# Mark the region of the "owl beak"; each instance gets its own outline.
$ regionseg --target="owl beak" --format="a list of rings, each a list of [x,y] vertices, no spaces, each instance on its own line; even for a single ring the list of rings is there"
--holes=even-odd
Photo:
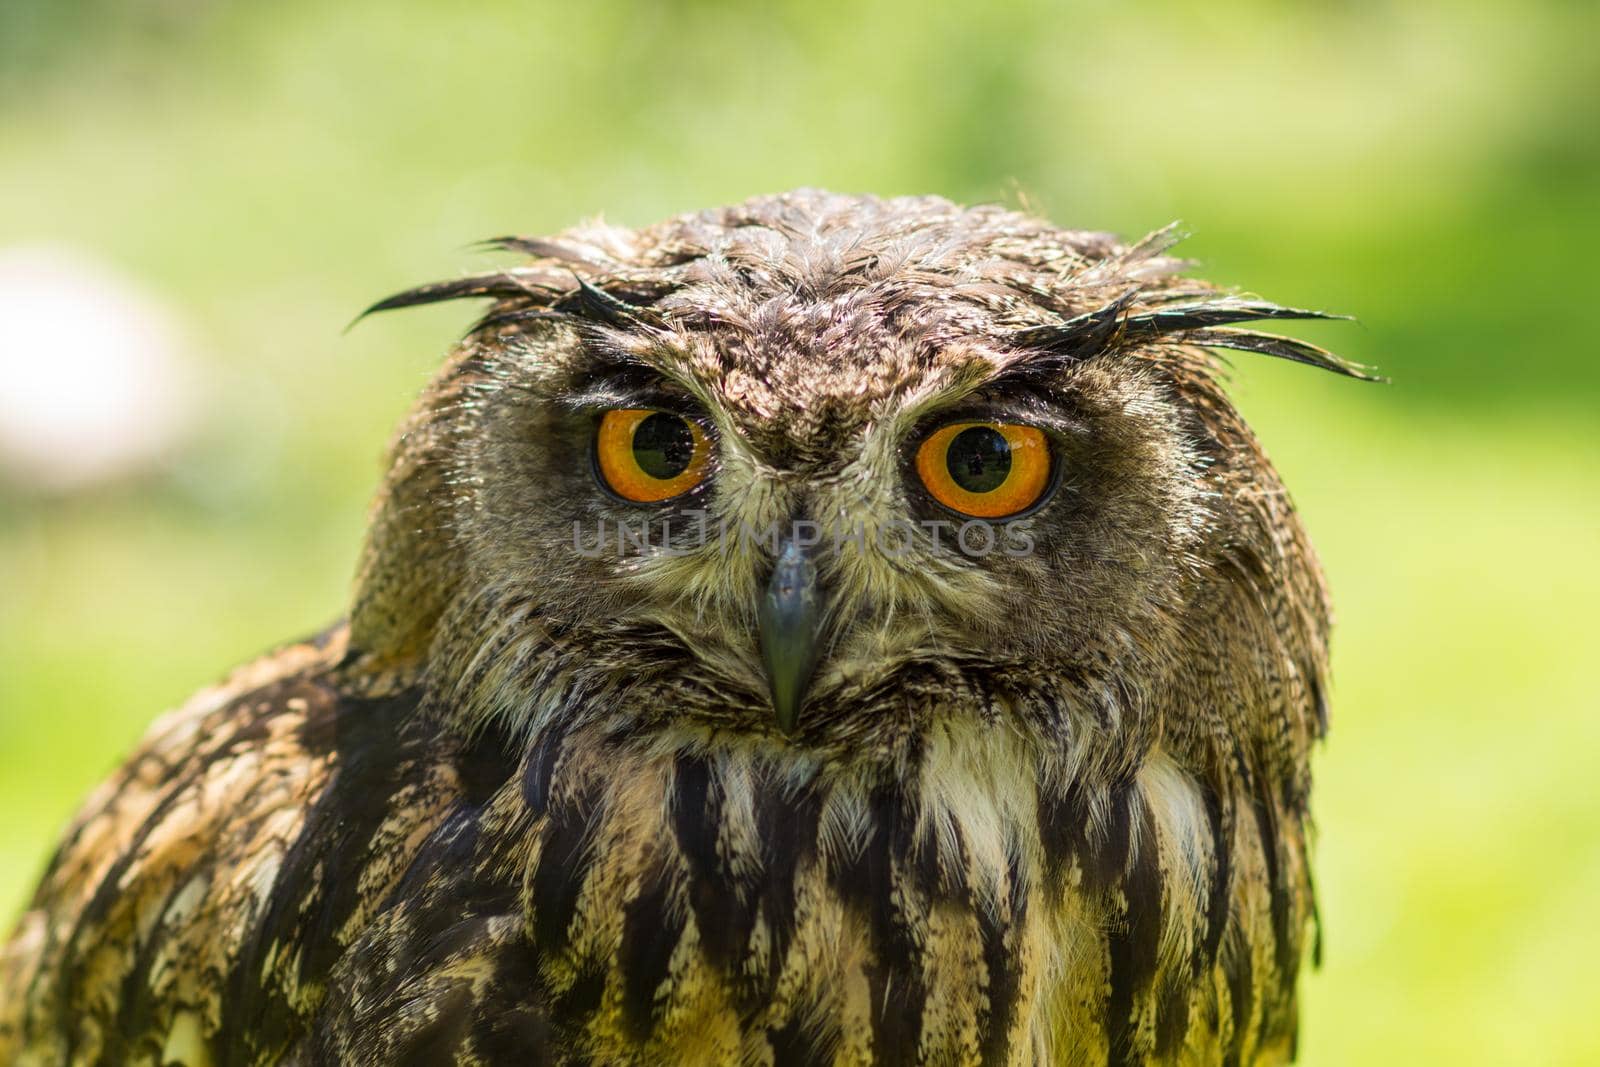
[[[764,594],[759,612],[759,632],[761,652],[769,683],[777,724],[787,734],[793,734],[815,666],[822,614],[815,564],[801,545],[790,539],[781,550]]]

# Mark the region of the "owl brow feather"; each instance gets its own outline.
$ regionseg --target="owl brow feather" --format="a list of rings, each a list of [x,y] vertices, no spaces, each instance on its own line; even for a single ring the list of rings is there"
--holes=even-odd
[[[628,330],[648,331],[661,325],[659,317],[647,304],[633,303],[570,272],[575,285],[560,284],[548,273],[521,268],[471,275],[457,279],[418,286],[380,300],[359,313],[355,323],[375,313],[462,299],[496,299],[497,305],[468,329],[468,335],[492,328],[517,325],[540,320],[574,321]],[[646,299],[658,298],[661,293],[644,294]],[[496,239],[497,247],[508,239]],[[546,242],[529,242],[543,247]]]
[[[522,271],[513,270],[482,273],[442,282],[429,283],[411,288],[382,299],[363,310],[356,321],[379,312],[470,298],[520,299],[530,303],[552,306],[570,290]]]
[[[1202,292],[1192,289],[1152,293],[1135,284],[1102,306],[1060,322],[1035,325],[1010,331],[1006,339],[1035,356],[1011,371],[1025,378],[1045,377],[1117,349],[1161,340],[1203,347],[1255,352],[1366,381],[1387,381],[1361,364],[1342,358],[1315,344],[1290,337],[1230,327],[1249,322],[1275,320],[1348,320],[1345,316],[1230,295],[1195,300]],[[613,286],[596,286],[571,267],[602,269],[616,264],[598,251],[542,239],[501,237],[483,243],[484,247],[520,252],[571,266],[559,275],[537,267],[512,268],[414,287],[379,301],[357,316],[355,323],[374,313],[461,299],[495,299],[497,304],[467,330],[467,335],[549,319],[627,331],[655,332],[663,323],[649,305],[673,287],[652,287],[615,279]],[[1133,248],[1138,258],[1147,260],[1169,247],[1179,237],[1174,224],[1149,236]],[[1155,305],[1132,311],[1142,298],[1154,297]],[[619,288],[644,301],[638,304],[618,294]]]
[[[1040,355],[1018,369],[1027,376],[1047,375],[1123,347],[1165,340],[1177,343],[1255,352],[1308,365],[1363,381],[1385,381],[1364,366],[1338,356],[1314,344],[1287,336],[1227,328],[1236,324],[1268,320],[1349,320],[1349,316],[1277,305],[1270,302],[1232,296],[1193,302],[1167,303],[1136,311],[1129,311],[1146,293],[1136,286],[1098,308],[1061,322],[1031,326],[1011,331],[1006,337],[1013,343]],[[1178,295],[1179,300],[1196,295],[1189,292]]]
[[[659,313],[647,304],[633,303],[571,271],[557,276],[566,286],[544,274],[545,280],[530,283],[526,267],[416,287],[388,298],[367,309],[364,314],[460,299],[491,298],[497,301],[487,314],[468,327],[467,336],[538,321],[558,321],[576,326],[587,337],[592,365],[588,385],[563,398],[571,406],[600,405],[602,396],[612,405],[642,398],[669,405],[677,399],[672,387],[680,384],[643,359],[622,338],[648,338],[665,324]],[[670,289],[651,290],[622,278],[616,286],[651,302]],[[515,247],[519,250],[543,249],[549,242],[528,240]],[[506,237],[491,242],[497,247],[512,247]],[[593,384],[604,379],[603,387]]]

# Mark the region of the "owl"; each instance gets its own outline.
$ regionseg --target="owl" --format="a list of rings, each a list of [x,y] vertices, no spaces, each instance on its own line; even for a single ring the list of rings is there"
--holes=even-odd
[[[256,661],[162,720],[76,816],[0,961],[0,1061],[16,1064],[377,1064],[1087,1065],[1283,1063],[1295,1054],[1297,976],[1316,938],[1308,844],[1309,750],[1326,729],[1328,607],[1320,568],[1281,482],[1219,383],[1218,349],[1258,352],[1361,378],[1364,370],[1307,343],[1245,327],[1261,320],[1322,318],[1187,279],[1168,229],[1131,244],[993,206],[796,191],[631,229],[594,223],[545,239],[496,239],[521,265],[408,290],[373,310],[474,297],[488,304],[395,437],[345,620]]]

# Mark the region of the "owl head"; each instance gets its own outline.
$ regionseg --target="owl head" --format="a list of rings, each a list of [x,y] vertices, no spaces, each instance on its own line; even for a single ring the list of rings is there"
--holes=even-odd
[[[1214,348],[1264,353],[1361,378],[1362,370],[1304,342],[1238,327],[1256,320],[1324,317],[1232,294],[1182,276],[1170,228],[1132,244],[992,206],[965,207],[934,197],[880,199],[801,190],[631,229],[592,223],[548,239],[501,238],[490,244],[531,258],[522,265],[414,289],[375,305],[374,311],[469,297],[492,301],[402,428],[365,552],[352,615],[352,643],[369,662],[421,672],[436,708],[456,722],[523,732],[578,725],[681,745],[685,738],[847,755],[901,753],[940,729],[1004,731],[1048,747],[1099,735],[1103,761],[1171,732],[1206,728],[1196,706],[1251,691],[1298,686],[1319,707],[1327,615],[1318,568],[1274,472],[1219,386]]]

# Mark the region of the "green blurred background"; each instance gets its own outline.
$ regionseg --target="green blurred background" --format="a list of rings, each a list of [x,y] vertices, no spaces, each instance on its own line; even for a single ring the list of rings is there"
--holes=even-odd
[[[1304,1063],[1600,1063],[1595,961],[1600,958],[1600,707],[1593,677],[1600,570],[1600,370],[1593,321],[1600,197],[1600,23],[1589,3],[1081,4],[773,3],[460,3],[3,0],[0,4],[0,245],[64,244],[109,262],[177,309],[200,369],[202,419],[186,447],[147,475],[73,493],[0,489],[0,916],[15,916],[66,816],[159,711],[268,645],[315,630],[341,610],[386,435],[472,312],[465,305],[386,316],[343,334],[354,312],[389,291],[489,263],[465,245],[500,232],[544,233],[597,213],[627,224],[799,184],[1025,203],[1065,224],[1138,233],[1181,218],[1206,276],[1287,302],[1352,312],[1361,322],[1301,331],[1391,375],[1392,386],[1371,386],[1240,356],[1235,393],[1292,486],[1326,562],[1338,605],[1333,732],[1316,765],[1326,964],[1304,984]]]

